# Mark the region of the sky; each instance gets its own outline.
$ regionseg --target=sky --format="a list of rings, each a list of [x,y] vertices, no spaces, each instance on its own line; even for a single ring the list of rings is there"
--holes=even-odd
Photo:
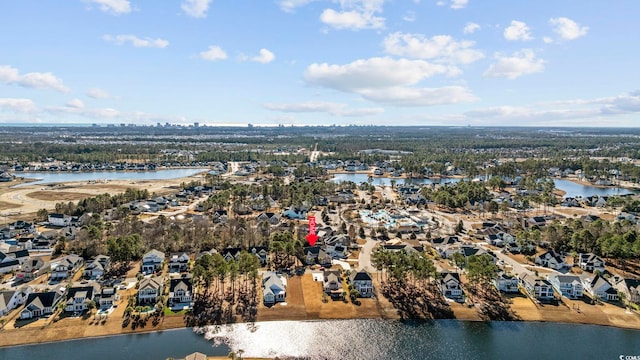
[[[542,126],[604,126],[637,127],[640,123],[639,22],[640,0],[583,1],[563,0],[79,0],[1,0],[0,5],[0,123],[131,123],[143,125],[161,123],[215,125],[299,125]]]

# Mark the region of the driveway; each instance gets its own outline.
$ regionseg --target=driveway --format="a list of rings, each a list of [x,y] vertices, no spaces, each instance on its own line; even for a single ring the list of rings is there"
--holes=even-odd
[[[365,244],[361,247],[359,255],[358,264],[358,270],[364,270],[370,272],[376,271],[371,262],[371,254],[377,242],[377,241],[371,239],[367,239]]]

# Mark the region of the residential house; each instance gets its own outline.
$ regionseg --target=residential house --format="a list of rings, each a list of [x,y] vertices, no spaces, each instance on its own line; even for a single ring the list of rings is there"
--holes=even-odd
[[[17,260],[20,265],[24,264],[29,258],[29,254],[28,250],[24,249],[21,250],[11,251],[7,253],[8,256],[16,260]]]
[[[583,295],[583,286],[581,281],[579,277],[574,275],[553,275],[548,277],[549,281],[556,290],[564,296],[568,298],[573,299],[581,298]]]
[[[170,272],[185,272],[189,270],[189,266],[190,258],[189,254],[185,252],[180,253],[174,253],[170,255],[168,267]]]
[[[442,293],[445,297],[453,300],[457,302],[464,302],[464,295],[461,284],[460,278],[458,273],[452,272],[443,272],[441,280],[439,282],[439,286]]]
[[[552,250],[549,250],[535,257],[535,264],[542,265],[540,266],[551,268],[557,270],[561,270],[567,266],[565,262],[563,257],[556,253]]]
[[[178,306],[182,309],[189,308],[192,306],[193,300],[193,291],[192,278],[188,276],[178,278],[174,278],[170,280],[169,289],[169,305],[173,308]]]
[[[534,226],[541,227],[546,225],[546,221],[545,217],[539,216],[535,216],[537,217],[532,217],[527,220],[527,223],[528,225],[533,227]]]
[[[519,292],[519,280],[516,276],[502,272],[493,280],[494,284],[499,291],[506,293],[515,293]]]
[[[74,254],[70,254],[56,260],[52,261],[51,266],[51,271],[52,269],[50,280],[55,281],[60,281],[64,280],[68,278],[72,278],[76,271],[81,267],[84,262],[82,258]]]
[[[48,214],[48,221],[49,225],[59,227],[63,227],[68,226],[71,222],[71,217],[67,215],[56,213],[52,213],[54,214]]]
[[[628,278],[614,277],[613,282],[614,287],[621,293],[624,294],[625,298],[629,301],[640,305],[640,279]]]
[[[280,214],[270,212],[266,212],[261,214],[257,217],[257,221],[260,222],[265,221],[272,225],[277,225],[280,221],[281,217]]]
[[[607,279],[600,275],[596,275],[592,278],[594,279],[586,278],[583,281],[584,288],[588,294],[595,298],[605,301],[617,301],[619,297],[618,296],[618,291],[611,285]]]
[[[141,269],[142,273],[147,274],[156,272],[162,269],[162,265],[165,259],[165,255],[164,253],[154,249],[152,249],[143,255]]]
[[[85,266],[84,273],[84,277],[92,279],[98,279],[103,277],[105,273],[109,271],[111,266],[111,260],[109,256],[103,255],[99,255],[93,259]]]
[[[274,272],[265,272],[262,278],[263,294],[263,302],[266,304],[274,304],[278,302],[284,302],[286,297],[286,279],[283,277],[278,275]]]
[[[328,270],[323,272],[323,286],[324,292],[330,295],[332,299],[343,298],[343,293],[342,280],[340,271],[334,271]]]
[[[24,308],[20,313],[20,319],[30,319],[46,315],[53,314],[59,302],[64,299],[65,292],[64,288],[58,288],[57,290],[46,292],[29,294],[25,303],[26,304]]]
[[[89,309],[89,304],[93,301],[95,296],[98,292],[95,286],[86,286],[82,287],[73,287],[67,290],[67,300],[65,304],[65,311],[71,313],[81,313]]]
[[[226,223],[228,219],[228,217],[227,210],[223,210],[221,209],[213,212],[212,216],[213,218],[213,222],[216,223]]]
[[[23,304],[29,295],[32,291],[31,287],[26,286],[18,290],[10,290],[0,291],[0,316],[3,316],[13,309],[17,308],[18,306]]]
[[[0,274],[12,272],[10,271],[16,271],[20,269],[20,264],[18,260],[6,253],[0,251]]]
[[[51,270],[51,266],[50,262],[46,262],[40,257],[30,257],[26,262],[22,264],[20,270],[16,274],[16,278],[24,282],[30,281],[50,271]]]
[[[282,216],[283,216],[290,220],[294,220],[299,219],[297,220],[302,220],[306,219],[307,215],[307,210],[302,208],[291,208],[284,211]]]
[[[464,293],[462,290],[462,283],[460,280],[460,274],[453,272],[442,272],[442,278],[439,282],[439,286],[440,290],[444,296],[449,299],[453,300],[457,302],[464,302]]]
[[[249,253],[256,256],[259,259],[261,266],[267,265],[266,264],[268,257],[268,251],[267,247],[255,246],[250,248],[249,249]]]
[[[139,282],[138,295],[138,304],[156,304],[161,296],[164,284],[163,283],[163,279],[160,277],[152,277],[143,279]]]
[[[580,253],[578,256],[578,264],[582,270],[590,272],[600,271],[598,272],[603,273],[605,270],[605,263],[603,259],[596,255],[592,253]]]
[[[520,279],[520,283],[525,289],[530,296],[542,302],[547,302],[553,300],[555,297],[553,291],[553,285],[548,281],[544,279],[537,278],[534,274],[527,272],[521,275]]]
[[[237,260],[241,252],[241,248],[225,248],[221,253],[221,254],[226,261]]]
[[[324,250],[317,246],[313,246],[311,247],[304,247],[303,251],[305,258],[305,264],[310,265],[316,264],[325,265],[331,265],[331,257]]]
[[[113,307],[119,299],[119,295],[117,293],[117,289],[114,287],[102,287],[99,294],[96,296],[97,300],[97,304],[102,311],[107,310]]]
[[[349,281],[358,292],[360,297],[364,297],[367,298],[373,296],[373,281],[369,273],[365,271],[352,271],[349,277]]]

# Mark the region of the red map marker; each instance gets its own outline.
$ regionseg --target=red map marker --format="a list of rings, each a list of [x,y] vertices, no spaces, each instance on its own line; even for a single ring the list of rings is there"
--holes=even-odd
[[[314,245],[318,239],[318,237],[316,234],[316,227],[315,216],[309,216],[308,221],[309,219],[309,229],[308,233],[310,233],[306,236],[306,240],[309,242],[310,246],[314,246]]]

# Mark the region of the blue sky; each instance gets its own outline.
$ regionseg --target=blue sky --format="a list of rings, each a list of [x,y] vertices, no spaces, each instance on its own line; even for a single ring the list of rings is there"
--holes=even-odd
[[[5,0],[0,2],[0,123],[193,123],[217,125],[329,125],[371,125],[638,126],[637,116],[640,111],[639,24],[640,2],[635,0],[589,1],[555,0],[517,1],[489,0]]]

